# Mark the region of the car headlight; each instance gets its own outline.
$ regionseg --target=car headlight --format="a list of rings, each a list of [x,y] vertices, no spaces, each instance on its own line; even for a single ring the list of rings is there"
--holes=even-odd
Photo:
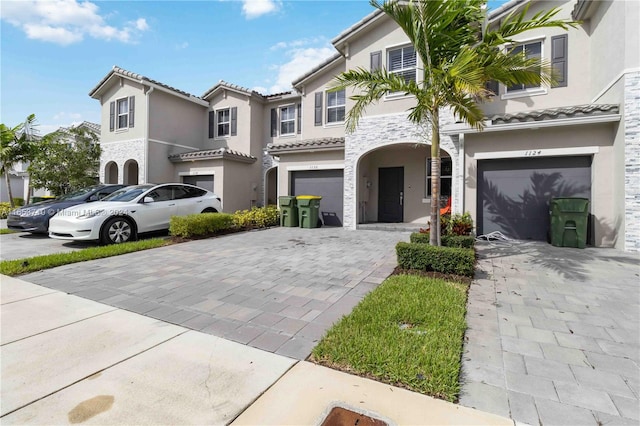
[[[79,220],[89,219],[97,216],[104,212],[104,210],[100,209],[101,210],[88,211],[84,212],[80,215],[75,218]]]

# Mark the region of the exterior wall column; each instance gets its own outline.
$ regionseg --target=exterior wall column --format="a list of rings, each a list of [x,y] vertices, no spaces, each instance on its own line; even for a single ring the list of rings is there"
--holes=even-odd
[[[640,252],[640,72],[636,72],[625,74],[624,83],[624,111],[625,169],[624,174],[625,192],[625,250],[629,251]]]

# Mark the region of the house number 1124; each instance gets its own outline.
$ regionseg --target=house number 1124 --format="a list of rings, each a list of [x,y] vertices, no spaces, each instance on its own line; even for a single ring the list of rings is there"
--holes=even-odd
[[[529,157],[542,155],[542,150],[527,150],[526,152],[525,150],[524,156]]]

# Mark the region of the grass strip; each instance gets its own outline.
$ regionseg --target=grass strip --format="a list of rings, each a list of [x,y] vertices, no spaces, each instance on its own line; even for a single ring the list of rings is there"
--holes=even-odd
[[[0,262],[0,273],[9,276],[14,276],[74,263],[120,255],[128,253],[160,247],[172,243],[164,239],[155,238],[150,239],[111,245],[94,247],[84,249],[70,252],[49,254],[14,260],[6,260]]]
[[[317,363],[450,401],[456,401],[460,390],[459,379],[465,322],[465,310],[468,286],[464,284],[437,279],[411,275],[396,275],[389,278],[360,302],[349,315],[344,317],[331,328],[312,352],[311,360]]]
[[[15,231],[10,229],[4,228],[0,228],[0,235],[11,234],[16,233],[19,231]]]

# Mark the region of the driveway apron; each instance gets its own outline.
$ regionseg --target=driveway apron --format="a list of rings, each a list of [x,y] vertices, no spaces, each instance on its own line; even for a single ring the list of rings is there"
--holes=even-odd
[[[572,424],[591,425],[614,424],[635,424],[639,423],[640,353],[640,264],[638,256],[610,249],[583,249],[557,248],[544,243],[516,242],[508,246],[479,246],[479,271],[470,289],[463,361],[461,404],[509,417],[519,422],[534,425]]]
[[[303,229],[299,228],[274,228],[196,241],[105,259],[64,266],[23,276],[24,280],[161,320],[297,359],[304,359],[331,324],[349,312],[370,291],[379,285],[393,270],[396,264],[395,243],[408,239],[408,233],[375,231],[351,231],[340,228]]]

